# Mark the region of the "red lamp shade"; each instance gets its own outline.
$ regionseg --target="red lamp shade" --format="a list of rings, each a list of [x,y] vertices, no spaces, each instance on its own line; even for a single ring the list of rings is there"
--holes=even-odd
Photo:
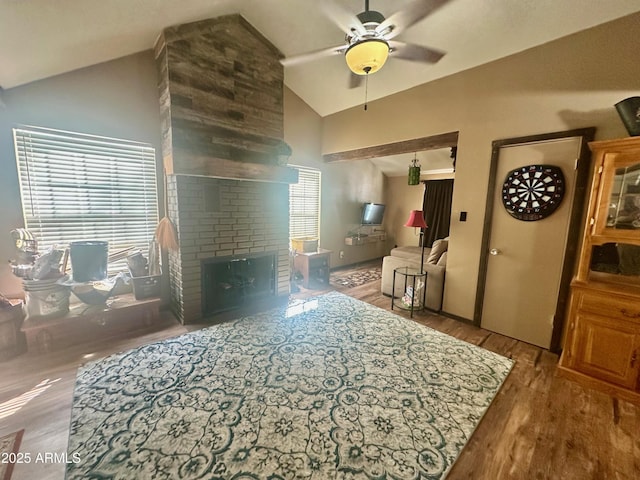
[[[408,219],[404,226],[410,227],[427,228],[427,224],[425,222],[423,215],[423,211],[419,210],[412,210]]]

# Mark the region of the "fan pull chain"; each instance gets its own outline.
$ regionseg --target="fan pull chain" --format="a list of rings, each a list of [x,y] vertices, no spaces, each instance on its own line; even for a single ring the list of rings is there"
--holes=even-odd
[[[364,68],[365,74],[365,95],[364,110],[367,111],[367,107],[368,89],[368,78],[371,67],[366,67]]]

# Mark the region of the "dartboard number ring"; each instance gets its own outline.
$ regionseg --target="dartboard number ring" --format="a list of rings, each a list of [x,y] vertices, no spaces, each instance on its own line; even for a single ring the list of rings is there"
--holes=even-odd
[[[512,170],[506,176],[502,189],[502,202],[507,212],[516,219],[524,221],[536,221],[551,215],[559,206],[564,195],[565,189],[564,177],[559,167],[550,165],[529,165]]]

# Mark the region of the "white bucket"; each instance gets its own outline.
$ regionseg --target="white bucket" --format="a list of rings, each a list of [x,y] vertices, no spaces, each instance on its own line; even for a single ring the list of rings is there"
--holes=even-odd
[[[25,293],[25,308],[26,318],[43,317],[55,317],[65,315],[69,310],[69,306],[70,288],[59,284],[46,281],[24,281],[23,285]]]

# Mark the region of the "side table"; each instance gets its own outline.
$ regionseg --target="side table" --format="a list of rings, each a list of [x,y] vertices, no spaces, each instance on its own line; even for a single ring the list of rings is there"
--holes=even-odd
[[[318,252],[296,252],[294,259],[294,269],[302,275],[303,279],[302,285],[306,288],[313,288],[312,285],[319,283],[325,287],[329,286],[330,250],[318,249]]]
[[[426,292],[427,272],[411,267],[399,267],[394,269],[391,300],[391,311],[396,307],[401,309],[410,311],[410,316],[412,319],[414,311],[420,311],[425,308]],[[403,283],[403,294],[398,301],[395,296],[395,290],[397,278]],[[416,292],[416,287],[421,288],[422,292]],[[407,287],[410,287],[410,292],[407,291]]]

